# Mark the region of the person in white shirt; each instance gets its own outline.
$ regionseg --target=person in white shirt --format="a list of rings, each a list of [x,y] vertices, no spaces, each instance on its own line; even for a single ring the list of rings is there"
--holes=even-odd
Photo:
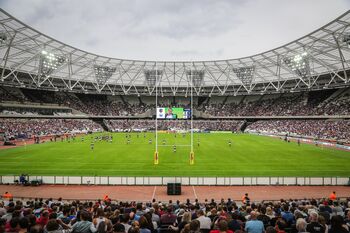
[[[200,229],[211,229],[211,220],[210,218],[205,216],[203,210],[198,210],[197,213],[197,219],[200,223]]]

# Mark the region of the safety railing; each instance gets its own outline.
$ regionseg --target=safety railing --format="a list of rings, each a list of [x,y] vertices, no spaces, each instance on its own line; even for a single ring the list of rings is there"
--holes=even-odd
[[[44,184],[53,184],[76,185],[164,185],[175,182],[184,185],[207,185],[220,186],[249,185],[253,186],[264,185],[320,185],[350,185],[350,177],[121,177],[99,176],[27,176],[26,179],[30,183],[34,183],[38,181]],[[19,176],[0,176],[0,184],[14,184],[19,182]]]

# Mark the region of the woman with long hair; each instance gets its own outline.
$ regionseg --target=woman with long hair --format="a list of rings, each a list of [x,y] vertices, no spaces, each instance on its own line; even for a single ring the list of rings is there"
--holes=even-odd
[[[93,223],[96,228],[98,232],[99,233],[105,233],[111,231],[112,227],[111,221],[107,218],[106,219],[104,211],[102,208],[98,208],[96,211],[96,215],[94,219],[93,218]]]
[[[185,212],[182,217],[180,222],[178,223],[177,227],[175,226],[170,225],[169,227],[174,231],[181,232],[185,226],[191,222],[191,218],[192,218],[191,212]]]
[[[138,221],[139,221],[140,229],[140,233],[151,233],[151,230],[149,228],[149,224],[145,216],[141,216]]]
[[[345,226],[344,220],[341,216],[337,215],[331,218],[331,226],[328,232],[329,233],[349,233],[349,231],[350,230],[346,229],[346,224]]]

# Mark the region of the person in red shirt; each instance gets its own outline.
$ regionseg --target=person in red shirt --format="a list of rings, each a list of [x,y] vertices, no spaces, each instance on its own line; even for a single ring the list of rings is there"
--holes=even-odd
[[[161,216],[160,221],[162,225],[171,225],[175,223],[177,216],[173,214],[173,211],[172,206],[168,206],[167,211],[167,212],[162,215]]]
[[[108,201],[109,199],[109,197],[106,193],[103,198],[104,201]]]
[[[250,205],[250,198],[248,197],[248,193],[244,193],[246,194],[242,197],[242,203],[245,205]]]
[[[44,227],[47,223],[49,220],[49,211],[47,210],[43,210],[40,217],[37,220],[37,224],[41,225],[44,229]]]
[[[13,195],[11,193],[7,192],[5,192],[2,196],[2,198],[6,199],[4,200],[9,200],[13,199]]]
[[[336,200],[336,192],[334,191],[330,194],[329,199],[333,201]]]

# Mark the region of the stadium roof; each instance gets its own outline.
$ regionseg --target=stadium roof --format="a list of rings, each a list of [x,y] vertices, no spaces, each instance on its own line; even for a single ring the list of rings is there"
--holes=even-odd
[[[156,87],[161,95],[188,95],[192,86],[195,95],[231,95],[277,93],[330,88],[344,87],[349,85],[350,43],[350,10],[326,25],[303,37],[277,48],[258,54],[246,57],[232,59],[211,61],[149,61],[122,59],[102,56],[80,50],[41,33],[0,9],[0,30],[1,84],[29,88],[72,91],[90,93],[154,95]],[[278,30],[289,30],[286,28]]]

